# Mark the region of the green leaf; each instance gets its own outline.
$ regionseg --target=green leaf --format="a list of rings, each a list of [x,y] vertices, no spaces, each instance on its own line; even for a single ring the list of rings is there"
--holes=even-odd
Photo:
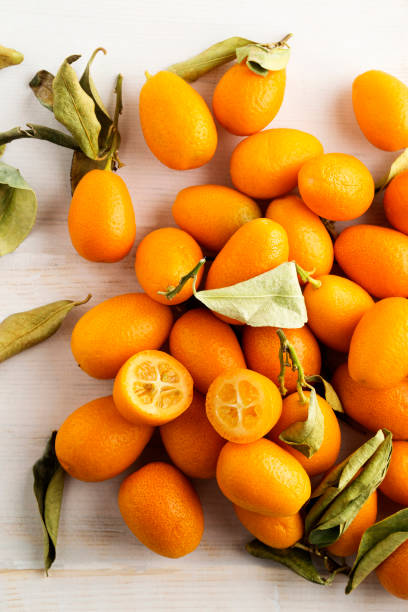
[[[85,300],[78,302],[70,300],[61,300],[30,310],[11,315],[5,319],[0,324],[0,362],[4,361],[9,358],[43,341],[55,333],[59,328],[68,313],[76,306],[82,305],[88,301],[91,296],[89,295]]]
[[[65,473],[59,463],[55,453],[55,439],[58,432],[54,431],[47,443],[45,451],[42,457],[34,464],[33,469],[34,482],[33,489],[37,502],[43,530],[44,540],[44,568],[47,574],[49,569],[56,558],[56,551],[58,531],[64,484],[64,477]]]
[[[37,201],[36,196],[31,187],[27,184],[18,170],[0,161],[0,257],[15,250],[24,240],[30,232],[35,222],[37,211]]]
[[[174,73],[189,82],[194,81],[215,68],[231,61],[236,57],[237,49],[253,42],[249,40],[239,37],[232,37],[213,45],[204,51],[193,57],[185,61],[174,64],[168,67],[167,70]]]
[[[43,106],[49,110],[53,111],[53,87],[54,75],[49,72],[45,70],[41,70],[36,73],[30,82],[29,85],[33,92],[36,97]]]
[[[16,50],[9,48],[0,45],[0,69],[6,68],[6,67],[20,64],[24,59],[24,55]]]
[[[95,105],[93,100],[82,88],[78,80],[76,73],[71,65],[75,61],[81,56],[74,55],[69,57],[64,61],[57,74],[53,82],[53,87],[54,103],[53,107],[55,118],[69,130],[80,147],[85,154],[92,159],[97,159],[99,155],[99,135],[101,127],[95,112]]]
[[[328,403],[335,412],[344,413],[344,410],[341,403],[340,399],[332,385],[321,376],[319,375],[314,375],[310,376],[306,376],[306,380],[309,384],[316,385],[321,392],[319,393]]]
[[[318,402],[315,389],[312,387],[308,401],[308,415],[305,421],[296,422],[291,425],[278,436],[284,442],[292,446],[308,458],[312,457],[320,448],[324,438],[324,418]]]
[[[299,284],[295,262],[286,262],[275,268],[248,280],[225,288],[206,290],[195,292],[195,297],[211,310],[251,326],[271,326],[287,328],[301,328],[307,320],[307,315],[304,298]]]
[[[270,47],[258,44],[249,44],[249,45],[238,48],[236,53],[237,61],[240,63],[246,59],[246,63],[249,69],[260,76],[266,76],[271,71],[277,71],[286,68],[290,57],[290,49],[283,46]]]
[[[311,497],[321,496],[311,509],[305,519],[305,529],[309,542],[318,547],[326,547],[335,542],[350,525],[364,504],[385,477],[389,465],[392,449],[392,434],[386,430],[380,430],[378,433],[338,466],[320,484]]]
[[[389,171],[376,185],[376,191],[381,191],[390,183],[393,178],[404,171],[408,170],[408,148],[407,148],[397,157],[391,165]]]
[[[346,594],[350,593],[356,587],[374,570],[402,544],[408,540],[408,507],[375,524],[366,530],[362,537],[356,559],[350,574],[348,583],[346,587]]]
[[[98,120],[101,126],[101,131],[99,137],[99,147],[102,151],[106,145],[106,141],[110,127],[111,127],[113,122],[101,98],[90,73],[91,65],[98,52],[101,51],[106,55],[106,50],[100,46],[94,51],[89,60],[82,76],[79,82],[82,88],[93,100],[95,104],[95,112]]]
[[[298,575],[313,583],[321,585],[327,585],[331,583],[334,576],[324,577],[319,574],[314,566],[310,552],[296,547],[287,549],[275,549],[270,547],[255,539],[246,545],[246,549],[248,553],[258,558],[274,561],[283,565],[290,569]]]

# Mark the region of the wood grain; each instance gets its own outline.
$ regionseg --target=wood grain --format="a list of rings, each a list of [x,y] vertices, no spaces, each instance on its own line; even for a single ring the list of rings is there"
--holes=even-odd
[[[406,611],[406,604],[386,595],[373,576],[345,599],[343,578],[328,589],[308,584],[285,569],[250,558],[242,549],[248,537],[213,482],[197,483],[205,508],[206,530],[201,547],[187,558],[172,561],[158,557],[138,544],[121,521],[115,500],[122,476],[105,483],[89,484],[68,480],[65,492],[57,561],[47,580],[41,575],[42,534],[32,493],[31,466],[41,453],[51,430],[58,427],[70,411],[87,401],[110,392],[112,382],[92,380],[78,369],[69,350],[69,338],[74,323],[87,308],[110,296],[138,289],[133,269],[134,251],[119,264],[93,264],[83,261],[70,246],[66,222],[70,197],[68,177],[71,152],[46,143],[21,141],[8,146],[3,160],[18,167],[39,196],[39,216],[33,232],[16,252],[0,259],[0,317],[58,299],[81,299],[91,292],[93,301],[71,313],[56,336],[1,365],[0,452],[1,476],[0,523],[2,536],[0,558],[0,609],[29,612],[128,610],[223,610],[314,611],[320,607],[336,610]],[[49,0],[21,0],[16,9],[11,5],[2,18],[2,43],[25,52],[24,64],[1,72],[0,131],[28,121],[56,126],[49,112],[36,103],[26,84],[40,67],[55,72],[65,56],[82,52],[85,58],[101,43],[110,53],[95,60],[94,75],[104,98],[112,100],[115,75],[120,71],[125,75],[121,157],[126,165],[120,173],[129,186],[137,217],[137,242],[155,226],[173,225],[169,207],[178,191],[188,185],[210,182],[229,185],[228,162],[231,151],[239,139],[219,130],[220,143],[215,158],[203,169],[176,173],[162,166],[149,152],[141,135],[136,104],[146,68],[153,72],[234,34],[265,41],[276,40],[289,31],[295,32],[284,104],[273,126],[304,129],[320,137],[326,151],[346,151],[359,157],[378,178],[395,155],[378,151],[363,138],[352,113],[350,90],[353,77],[371,67],[388,70],[408,82],[408,61],[406,51],[407,0],[343,0],[342,4],[317,0],[290,0],[284,4],[261,0],[254,5],[242,0],[150,1],[104,0],[58,4]],[[222,68],[195,85],[208,101]],[[377,203],[366,217],[375,223],[383,220],[381,202]],[[358,440],[346,433],[349,449]]]

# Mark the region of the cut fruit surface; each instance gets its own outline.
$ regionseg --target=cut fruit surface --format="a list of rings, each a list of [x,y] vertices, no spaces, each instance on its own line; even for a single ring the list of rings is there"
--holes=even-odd
[[[253,442],[267,434],[279,419],[282,409],[282,400],[277,386],[268,378],[254,371],[242,368],[236,368],[219,375],[210,386],[206,398],[206,405],[207,417],[214,428],[223,438],[236,443],[246,443]]]
[[[159,425],[169,422],[185,411],[190,405],[193,395],[193,379],[185,367],[171,355],[157,350],[146,350],[136,354],[127,360],[120,370],[115,380],[113,394],[115,404],[122,416],[132,422],[155,425]]]

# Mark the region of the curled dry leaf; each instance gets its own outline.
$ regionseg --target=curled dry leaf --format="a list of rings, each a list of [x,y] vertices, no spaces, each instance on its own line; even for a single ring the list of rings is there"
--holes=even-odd
[[[43,106],[49,110],[53,111],[53,104],[54,100],[53,91],[53,87],[54,75],[45,70],[41,70],[35,74],[29,84],[29,85],[33,92],[36,97]]]
[[[93,61],[96,56],[100,51],[106,54],[106,50],[100,46],[94,51],[89,60],[79,82],[82,89],[93,99],[95,106],[95,112],[98,120],[101,126],[101,130],[99,136],[99,146],[101,150],[104,148],[110,127],[111,127],[113,122],[102,100],[91,76],[90,71]]]
[[[308,458],[312,457],[320,448],[324,438],[324,418],[322,412],[318,403],[315,389],[311,388],[308,400],[308,415],[305,421],[296,422],[291,425],[278,436],[284,442],[292,446]]]
[[[290,49],[286,47],[277,45],[278,46],[272,47],[257,44],[252,44],[239,48],[236,53],[237,61],[240,63],[245,60],[249,69],[259,76],[265,76],[271,71],[277,71],[286,68],[290,58]]]
[[[312,494],[312,498],[319,497],[307,514],[305,521],[305,531],[309,542],[318,547],[326,547],[335,542],[349,526],[372,493],[381,483],[385,476],[389,465],[392,449],[392,434],[386,430],[379,430],[376,435],[366,442],[358,449],[330,472]]]
[[[347,595],[355,588],[374,570],[403,543],[408,540],[408,508],[405,508],[368,528],[363,535],[360,544],[356,559],[351,571],[346,589]]]
[[[47,443],[43,456],[34,464],[33,469],[34,484],[33,489],[37,502],[43,530],[44,542],[43,550],[44,564],[44,568],[47,574],[56,557],[56,550],[60,513],[62,501],[65,473],[59,463],[55,453],[55,440],[57,432],[54,431]]]
[[[340,399],[332,385],[320,375],[313,375],[311,376],[306,376],[306,382],[312,385],[316,385],[321,392],[319,393],[329,404],[334,411],[340,413],[345,413],[341,403]]]
[[[307,321],[307,316],[304,298],[299,284],[295,262],[286,262],[271,270],[247,280],[225,288],[199,291],[194,293],[195,297],[211,310],[251,326],[270,326],[288,328],[301,328]]]
[[[376,191],[380,191],[386,188],[393,178],[402,172],[408,170],[408,147],[395,160],[392,164],[387,175],[382,178],[376,185]]]
[[[231,37],[209,47],[209,48],[185,61],[174,64],[168,67],[167,70],[176,74],[187,81],[191,82],[196,80],[210,71],[217,67],[225,64],[235,59],[236,55],[238,49],[249,44],[256,44],[247,39],[239,37]]]
[[[71,64],[79,58],[79,55],[74,55],[67,58],[63,63],[53,81],[53,108],[56,119],[66,127],[71,133],[83,152],[91,159],[97,159],[99,155],[99,135],[101,127],[95,112],[95,104],[93,100],[84,90],[80,84],[76,73]]]
[[[0,324],[0,362],[4,361],[9,358],[43,341],[55,333],[59,328],[68,313],[76,306],[82,305],[88,301],[91,297],[89,294],[86,299],[78,302],[70,300],[61,300],[30,310],[11,315],[5,319]]]
[[[36,196],[31,187],[27,184],[18,170],[0,161],[0,256],[7,254],[15,250],[27,236],[30,232],[35,222],[37,210],[37,201]]]
[[[20,64],[24,59],[24,55],[14,49],[8,48],[0,44],[0,69],[6,68],[6,67]]]

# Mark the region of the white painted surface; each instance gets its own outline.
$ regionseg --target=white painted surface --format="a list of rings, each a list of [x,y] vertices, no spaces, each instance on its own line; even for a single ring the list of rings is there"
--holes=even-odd
[[[327,151],[351,152],[363,160],[378,178],[393,156],[376,150],[362,137],[352,113],[350,90],[352,79],[365,68],[385,69],[408,82],[408,57],[406,51],[406,28],[408,9],[407,0],[345,0],[341,3],[305,0],[247,2],[240,0],[145,0],[91,0],[60,3],[49,0],[21,0],[2,9],[0,42],[25,52],[24,64],[1,72],[0,131],[26,122],[53,124],[51,115],[36,102],[26,84],[37,70],[45,67],[54,73],[65,56],[81,52],[86,59],[99,44],[105,46],[110,54],[96,59],[93,73],[105,97],[111,97],[116,72],[123,71],[125,89],[121,157],[127,166],[120,172],[130,188],[137,214],[137,242],[150,228],[171,224],[170,205],[180,187],[207,182],[229,184],[228,157],[238,139],[220,130],[220,147],[212,162],[200,170],[178,173],[161,166],[144,145],[138,122],[137,101],[145,68],[153,72],[234,34],[262,41],[276,40],[291,30],[294,34],[285,101],[273,126],[294,127],[309,131],[321,139]],[[387,595],[372,576],[351,596],[344,598],[342,578],[330,589],[310,585],[287,570],[252,559],[241,549],[248,537],[212,481],[198,485],[206,513],[206,529],[201,548],[183,560],[163,560],[140,546],[122,523],[115,499],[121,477],[98,485],[67,481],[61,523],[57,561],[47,580],[40,573],[42,536],[32,493],[31,466],[42,452],[46,438],[76,406],[110,391],[111,383],[93,380],[77,368],[68,346],[73,323],[88,306],[71,314],[58,334],[43,344],[0,365],[0,489],[0,609],[24,611],[230,610],[313,611],[320,607],[334,610],[403,611],[407,605]],[[91,291],[94,297],[89,307],[110,296],[137,288],[133,267],[134,250],[123,262],[111,265],[86,263],[75,253],[69,241],[66,219],[70,197],[68,181],[70,152],[45,143],[24,140],[10,145],[3,160],[18,167],[39,196],[39,216],[33,233],[16,252],[0,260],[0,317],[61,298],[81,298]],[[196,87],[208,98],[223,69],[206,76]]]

